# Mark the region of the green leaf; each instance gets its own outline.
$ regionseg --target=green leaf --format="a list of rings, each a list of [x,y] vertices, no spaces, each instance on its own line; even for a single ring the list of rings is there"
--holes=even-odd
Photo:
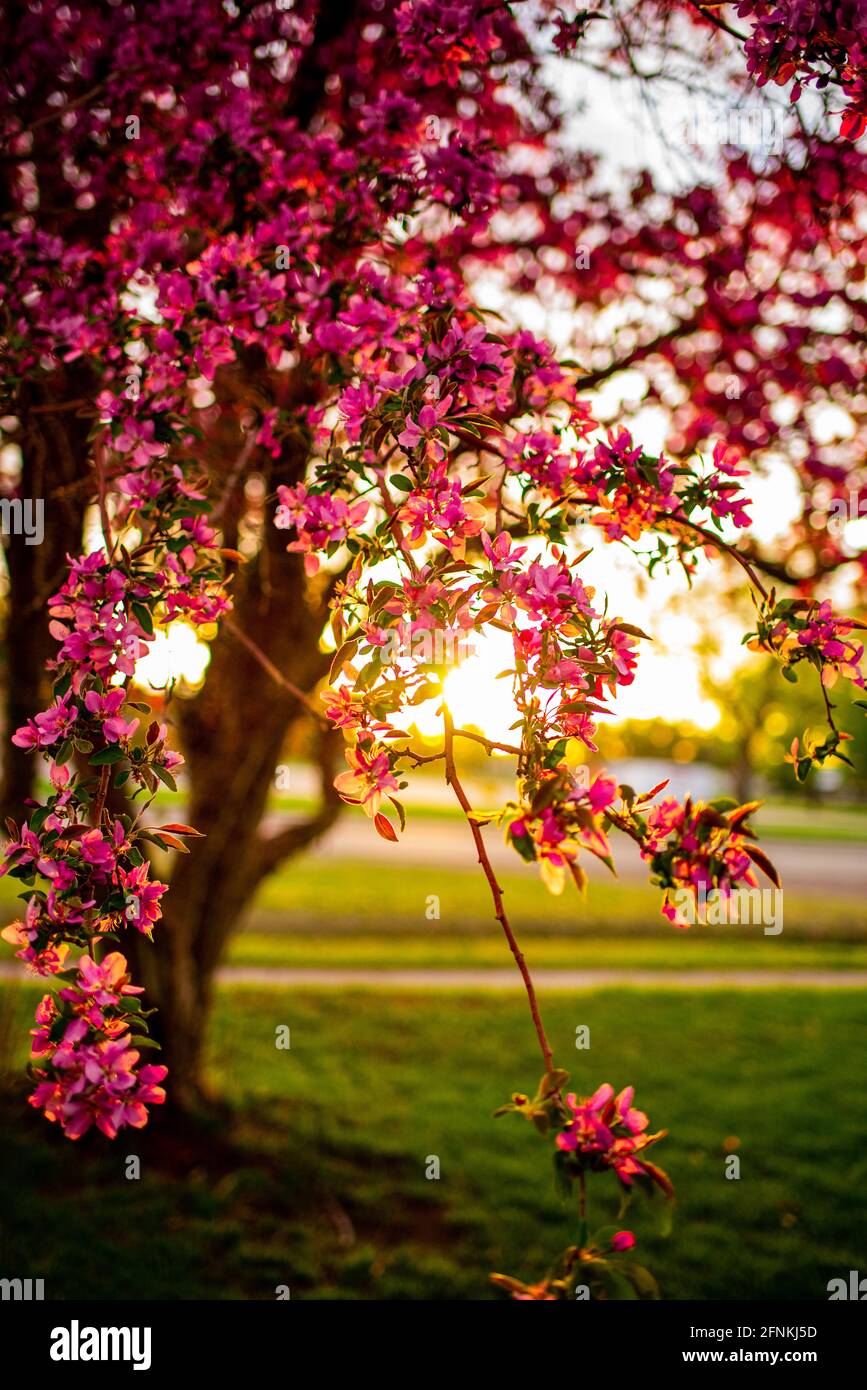
[[[125,755],[122,748],[117,744],[111,744],[99,750],[89,760],[92,766],[101,766],[114,764],[122,759]]]
[[[569,1079],[569,1072],[556,1068],[543,1076],[538,1087],[537,1099],[544,1099],[562,1089]]]
[[[152,616],[150,610],[143,604],[136,602],[131,602],[131,608],[133,613],[145,633],[149,636],[153,636],[154,629]],[[187,543],[185,539],[184,544]]]
[[[359,642],[357,637],[346,641],[339,646],[332,660],[329,673],[329,682],[333,682],[336,675],[341,669],[345,662],[352,661],[358,650]]]
[[[579,1278],[589,1275],[591,1286],[596,1285],[606,1298],[617,1301],[636,1301],[638,1296],[636,1290],[631,1282],[621,1271],[608,1261],[604,1260],[581,1261],[577,1271]]]
[[[660,1296],[660,1291],[655,1279],[645,1267],[636,1264],[620,1265],[621,1272],[632,1284],[639,1298],[643,1300],[658,1300]]]

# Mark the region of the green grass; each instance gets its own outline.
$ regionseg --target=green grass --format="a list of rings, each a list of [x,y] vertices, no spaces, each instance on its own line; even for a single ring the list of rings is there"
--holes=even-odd
[[[524,943],[524,952],[531,969],[716,970],[867,970],[867,943],[806,942],[757,936],[754,929],[722,928],[704,939],[699,928],[688,936],[671,933],[667,939],[629,939],[579,935],[575,937],[530,935]],[[437,933],[434,923],[426,935],[357,935],[290,932],[283,934],[252,931],[241,932],[230,944],[227,965],[321,969],[467,969],[512,968],[512,958],[496,922],[486,935],[457,935]],[[719,939],[724,930],[732,931],[733,938]]]
[[[228,965],[328,968],[421,968],[460,969],[508,967],[512,961],[499,927],[493,918],[487,886],[481,873],[434,866],[427,868],[310,858],[291,861],[264,883],[249,912],[244,928],[229,943]],[[532,874],[499,874],[509,915],[532,968],[708,970],[713,969],[867,969],[867,904],[862,900],[785,895],[784,931],[778,937],[765,936],[759,926],[697,926],[688,931],[676,931],[659,913],[659,892],[650,886],[602,880],[592,884],[585,899],[573,891],[552,898]],[[13,880],[0,879],[0,907],[6,921],[21,913]],[[439,920],[426,918],[428,897],[439,897]],[[12,950],[4,946],[0,958],[12,960]]]
[[[541,1068],[524,1001],[517,995],[276,991],[221,991],[211,1037],[211,1074],[235,1108],[234,1123],[195,1147],[158,1113],[147,1130],[111,1144],[93,1135],[72,1146],[19,1103],[4,1102],[4,1142],[0,1155],[0,1275],[43,1276],[51,1298],[274,1298],[276,1285],[288,1284],[293,1298],[362,1299],[487,1298],[491,1269],[535,1278],[574,1232],[574,1212],[554,1196],[548,1143],[517,1117],[491,1118],[491,1111],[514,1090],[533,1088]],[[679,1201],[671,1237],[659,1236],[651,1209],[637,1199],[623,1224],[637,1233],[639,1252],[671,1299],[825,1299],[828,1279],[865,1266],[867,1164],[857,1087],[867,1034],[861,999],[847,993],[772,990],[750,993],[611,990],[542,998],[554,1050],[582,1091],[604,1081],[636,1084],[638,1103],[672,1133],[655,1151],[677,1184]],[[616,1182],[606,1174],[590,1181],[591,1218],[613,1220]],[[26,987],[5,993],[21,1038],[36,994]],[[740,1181],[723,1176],[727,1150],[741,1158]],[[590,1025],[591,1050],[574,1051],[576,1025]],[[141,1180],[124,1178],[126,1155],[142,1156]],[[292,1050],[275,1050],[275,1027],[291,1026]],[[440,1180],[424,1178],[429,1155],[440,1158]]]
[[[250,925],[260,930],[391,935],[424,934],[476,935],[494,930],[489,892],[485,879],[475,867],[464,870],[346,860],[307,858],[286,864],[263,884],[250,913]],[[498,873],[510,919],[521,934],[565,935],[576,939],[599,933],[609,936],[647,936],[670,942],[674,929],[659,915],[660,891],[647,884],[631,884],[605,879],[592,882],[585,898],[573,890],[552,898],[534,874]],[[784,932],[777,938],[763,938],[760,928],[745,928],[743,934],[779,943],[788,939],[852,941],[867,940],[867,906],[863,900],[785,893]],[[426,919],[427,901],[432,894],[439,898],[439,920]],[[707,935],[739,934],[738,927],[700,928]],[[685,940],[700,931],[679,933]]]
[[[867,842],[867,807],[830,804],[812,806],[781,799],[768,799],[757,814],[755,822],[761,838],[800,839],[812,841]]]
[[[246,928],[231,941],[229,964],[322,968],[479,968],[509,966],[511,958],[499,927],[493,918],[487,886],[481,873],[466,871],[308,858],[285,866],[264,884],[247,918]],[[785,895],[784,931],[777,937],[765,936],[759,926],[705,926],[679,932],[659,915],[659,892],[650,886],[601,881],[592,884],[585,899],[573,891],[551,898],[532,874],[499,874],[510,919],[532,967],[695,970],[700,969],[867,969],[867,904],[858,900]],[[425,915],[430,894],[439,897],[439,919],[429,921]]]

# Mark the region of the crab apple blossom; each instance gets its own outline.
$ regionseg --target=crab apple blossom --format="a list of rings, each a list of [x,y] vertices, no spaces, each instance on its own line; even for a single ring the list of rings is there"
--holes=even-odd
[[[564,1163],[568,1172],[612,1170],[624,1186],[630,1187],[637,1178],[647,1179],[657,1185],[669,1196],[672,1189],[666,1174],[645,1159],[636,1156],[665,1136],[665,1131],[647,1135],[648,1116],[632,1107],[633,1087],[628,1087],[615,1096],[613,1087],[605,1083],[590,1098],[580,1099],[573,1093],[566,1095],[566,1105],[571,1117],[556,1137],[557,1151],[566,1156]]]
[[[387,751],[361,745],[346,751],[346,757],[350,770],[339,775],[335,780],[335,785],[341,796],[350,801],[360,803],[366,814],[373,819],[379,809],[384,791],[398,790],[398,783],[390,769],[390,761]]]
[[[858,621],[836,615],[816,586],[853,556],[809,521],[852,481],[852,465],[814,423],[822,405],[845,403],[856,444],[867,436],[863,383],[863,234],[867,165],[855,143],[807,126],[763,165],[737,149],[721,151],[719,178],[664,195],[644,171],[619,193],[601,188],[599,161],[569,143],[547,56],[581,62],[588,36],[605,24],[612,71],[632,61],[632,26],[665,23],[671,7],[640,0],[628,13],[565,16],[547,0],[532,8],[479,0],[365,0],[357,6],[154,0],[149,5],[31,2],[3,9],[0,108],[7,204],[0,234],[0,332],[4,358],[2,419],[22,420],[42,477],[45,416],[81,472],[73,481],[56,465],[56,496],[87,494],[101,533],[83,552],[80,523],[60,588],[48,599],[51,695],[11,733],[14,749],[40,754],[51,774],[10,830],[1,870],[24,886],[27,909],[4,933],[26,966],[56,983],[37,1008],[31,1103],[72,1138],[141,1126],[164,1097],[165,1067],[140,1065],[148,1018],[116,940],[159,951],[166,885],[153,878],[150,851],[185,851],[192,826],[154,823],[153,799],[184,763],[171,741],[170,695],[142,702],[134,674],[161,630],[179,616],[219,646],[228,631],[297,702],[285,633],[328,626],[325,663],[311,661],[301,698],[346,738],[346,763],[333,797],[362,808],[384,840],[398,842],[406,814],[399,794],[420,765],[440,770],[461,811],[523,985],[545,1070],[537,1095],[505,1106],[551,1134],[559,1179],[579,1191],[577,1241],[535,1285],[500,1278],[515,1298],[559,1298],[582,1264],[608,1297],[624,1276],[645,1297],[651,1276],[624,1261],[631,1232],[595,1239],[585,1220],[586,1182],[613,1171],[624,1189],[671,1186],[644,1154],[656,1141],[627,1089],[567,1094],[487,850],[491,824],[554,891],[587,885],[587,855],[614,869],[617,835],[633,839],[661,890],[752,882],[753,865],[774,874],[746,823],[753,810],[657,799],[662,786],[639,794],[598,769],[582,784],[577,766],[624,687],[640,684],[643,632],[587,582],[582,536],[627,549],[649,572],[676,563],[690,576],[702,555],[741,567],[758,607],[756,643],[780,657],[784,675],[812,666],[829,723],[826,741],[793,751],[797,774],[840,753],[829,690],[840,676],[861,684]],[[834,44],[826,5],[741,5],[756,21],[730,95],[753,77],[843,88],[844,136],[857,137],[862,109],[863,2],[849,0]],[[507,742],[455,724],[444,676],[452,633],[470,644],[504,636],[503,680],[515,707]],[[787,535],[782,574],[798,596],[778,601],[759,576],[779,564],[748,534],[750,480],[775,450],[792,464],[805,509]],[[603,416],[590,394],[610,376],[633,367],[644,375],[647,403],[667,407],[666,447],[646,448],[633,409]],[[515,795],[485,814],[471,806],[458,765],[466,742],[511,761]],[[206,999],[228,919],[210,937],[180,914],[171,959],[201,964],[162,1000]],[[191,778],[226,755],[211,731],[251,721],[213,699],[189,746]],[[545,311],[562,295],[577,341],[569,357],[523,321],[528,295]],[[260,879],[277,863],[283,840],[255,842],[238,802],[208,832],[241,837]],[[705,6],[677,6],[691,38],[717,41]],[[270,626],[283,642],[278,665],[245,629]],[[207,914],[222,911],[224,879],[209,887]],[[431,742],[418,732],[423,708],[438,731]],[[577,253],[595,229],[591,263]]]
[[[130,983],[126,959],[118,952],[112,952],[99,964],[88,955],[79,959],[76,978],[53,995],[45,995],[36,1009],[36,1028],[32,1030],[33,1073],[37,1083],[29,1102],[51,1121],[59,1124],[67,1138],[78,1139],[94,1126],[111,1139],[126,1125],[141,1129],[148,1121],[148,1106],[165,1102],[165,1092],[161,1084],[168,1070],[162,1065],[139,1065],[141,1055],[131,1028],[140,1034],[144,1025],[140,1014],[129,1013],[129,1002],[143,991]]]
[[[803,88],[813,86],[823,90],[831,81],[839,84],[844,100],[840,130],[842,137],[852,140],[859,138],[867,128],[867,7],[862,0],[844,0],[833,4],[823,0],[800,3],[796,0],[742,0],[737,6],[738,17],[750,21],[752,29],[745,45],[748,69],[761,86],[769,81],[780,85],[794,80],[792,100],[800,99]]]
[[[301,484],[298,488],[280,487],[278,494],[280,504],[275,517],[275,524],[280,527],[297,531],[297,539],[290,543],[289,549],[302,551],[305,555],[305,563],[310,573],[315,573],[320,562],[314,552],[331,544],[345,540],[351,529],[362,522],[367,512],[367,504],[362,501],[350,504],[341,498],[333,498],[326,494],[311,496]]]

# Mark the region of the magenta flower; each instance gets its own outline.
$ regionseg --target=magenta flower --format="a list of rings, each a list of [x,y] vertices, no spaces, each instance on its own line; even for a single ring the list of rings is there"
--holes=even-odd
[[[447,395],[441,399],[426,403],[419,412],[417,421],[407,415],[403,431],[397,437],[398,442],[405,450],[413,450],[432,439],[443,420],[447,417],[453,402],[452,395]],[[439,457],[443,454],[442,445],[438,440],[434,447]]]
[[[57,701],[47,710],[38,714],[24,726],[18,729],[12,737],[12,742],[18,746],[26,749],[50,747],[67,738],[78,716],[78,710],[64,698]]]
[[[80,849],[83,860],[88,864],[99,874],[107,874],[113,870],[115,863],[115,854],[112,844],[104,838],[101,831],[95,829],[85,832],[79,842]]]
[[[669,1196],[673,1190],[665,1172],[636,1156],[665,1136],[665,1130],[651,1135],[645,1134],[649,1120],[644,1113],[632,1108],[633,1087],[626,1088],[615,1097],[613,1087],[604,1083],[591,1097],[579,1100],[574,1093],[567,1094],[566,1103],[573,1116],[557,1136],[556,1143],[558,1150],[569,1157],[569,1161],[579,1172],[612,1170],[624,1186],[630,1187],[636,1178],[646,1178],[656,1184]]]
[[[150,936],[155,924],[162,916],[162,911],[159,905],[161,897],[168,890],[168,885],[149,879],[149,867],[145,864],[127,870],[119,869],[120,879],[128,900],[127,918],[143,934]]]
[[[309,494],[304,484],[294,488],[283,485],[278,488],[279,505],[275,517],[275,525],[283,529],[295,529],[299,538],[288,545],[288,550],[305,553],[305,567],[309,573],[316,573],[320,563],[314,551],[324,549],[330,545],[344,541],[352,530],[360,525],[368,512],[368,502],[362,500],[349,504],[341,498],[326,494]]]
[[[360,745],[353,749],[347,749],[345,755],[351,770],[340,774],[334,780],[334,785],[341,797],[345,800],[362,805],[366,815],[372,818],[378,813],[384,792],[398,791],[398,781],[391,772],[388,754],[384,752],[371,752]]]
[[[632,1249],[636,1243],[635,1235],[629,1231],[620,1231],[613,1236],[611,1242],[611,1249],[617,1252],[623,1252]]]
[[[125,689],[117,687],[104,694],[100,694],[93,689],[85,694],[85,706],[90,713],[103,721],[102,727],[103,735],[107,743],[114,743],[133,736],[140,722],[137,718],[126,721],[119,715],[126,697]]]

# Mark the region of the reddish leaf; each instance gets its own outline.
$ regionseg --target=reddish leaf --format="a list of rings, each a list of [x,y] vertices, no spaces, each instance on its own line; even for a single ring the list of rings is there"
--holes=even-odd
[[[374,826],[378,834],[384,839],[391,842],[398,842],[398,836],[394,828],[388,818],[383,813],[377,813],[374,817]]]
[[[747,844],[743,847],[750,858],[765,874],[778,889],[781,885],[781,881],[777,870],[764,851],[753,845]]]

